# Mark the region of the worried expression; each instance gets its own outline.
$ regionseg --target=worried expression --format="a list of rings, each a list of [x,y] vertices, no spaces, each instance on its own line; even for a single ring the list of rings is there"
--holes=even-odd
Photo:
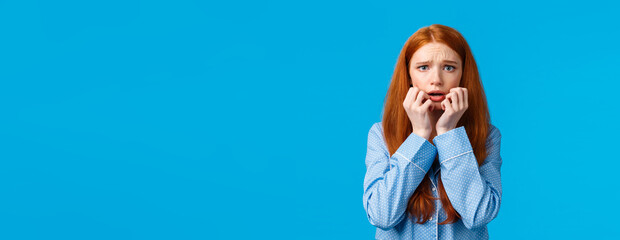
[[[459,86],[462,74],[462,62],[460,56],[456,52],[446,45],[442,43],[437,43],[433,42],[424,45],[417,50],[410,59],[409,74],[412,80],[411,84],[428,94],[431,98],[436,109],[441,109],[441,103],[445,98],[445,94],[450,93],[450,89],[455,88]]]

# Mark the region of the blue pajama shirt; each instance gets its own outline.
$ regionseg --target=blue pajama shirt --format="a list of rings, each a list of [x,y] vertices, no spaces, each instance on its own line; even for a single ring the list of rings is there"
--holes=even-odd
[[[500,152],[501,135],[498,129],[490,123],[490,133],[486,143],[488,155],[481,166],[478,165],[466,132],[463,126],[451,130],[435,137],[432,144],[427,140],[413,133],[402,143],[394,154],[390,158],[383,134],[382,123],[378,122],[371,127],[368,136],[366,160],[366,171],[364,182],[363,205],[370,223],[377,227],[375,239],[488,239],[487,224],[497,216],[500,206],[502,193],[500,168],[502,163]],[[434,197],[439,197],[436,177],[441,170],[441,179],[451,204],[461,217],[456,223],[441,225],[437,224],[446,219],[446,214],[439,199],[434,201],[434,213],[431,219],[424,224],[413,223],[409,218],[409,214],[406,210],[408,201],[428,171],[431,179],[431,188]],[[438,154],[438,162],[434,160]]]

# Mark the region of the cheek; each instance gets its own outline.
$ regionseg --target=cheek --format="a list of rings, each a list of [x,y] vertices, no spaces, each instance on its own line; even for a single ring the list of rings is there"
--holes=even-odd
[[[455,81],[456,81],[456,85],[459,86],[462,81],[462,72],[460,72],[456,78]]]
[[[415,86],[417,83],[418,87],[419,85],[423,85],[423,84],[425,81],[426,80],[425,77],[419,74],[415,74],[415,73],[411,75],[410,75],[412,79],[412,81],[414,84]]]
[[[461,81],[461,77],[460,75],[456,76],[456,75],[452,77],[451,77],[449,81],[450,88],[460,87],[459,86]]]

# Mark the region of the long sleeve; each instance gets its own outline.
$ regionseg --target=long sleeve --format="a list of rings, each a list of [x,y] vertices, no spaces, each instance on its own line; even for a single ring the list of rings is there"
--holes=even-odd
[[[487,156],[482,165],[479,167],[471,145],[469,139],[463,126],[451,130],[434,138],[433,141],[438,151],[441,170],[441,178],[443,185],[452,205],[461,216],[463,222],[466,228],[472,229],[484,226],[497,216],[500,206],[502,193],[500,169],[502,164],[502,160],[500,156],[500,149],[501,135],[498,129],[491,125],[491,130],[486,142],[487,152]]]
[[[408,201],[411,196],[429,169],[437,153],[435,146],[425,139],[413,133],[410,134],[390,158],[379,123],[375,123],[371,128],[368,134],[367,152],[365,162],[367,171],[365,176],[364,183],[363,203],[366,211],[369,222],[373,225],[382,229],[390,229],[399,223],[404,218]]]

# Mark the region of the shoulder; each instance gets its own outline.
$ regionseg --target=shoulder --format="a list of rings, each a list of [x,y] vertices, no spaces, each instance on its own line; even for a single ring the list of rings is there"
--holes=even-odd
[[[489,124],[489,137],[501,137],[501,133],[499,129],[494,125],[490,123]]]
[[[369,130],[368,137],[370,139],[380,139],[382,142],[384,138],[383,135],[383,131],[382,122],[375,122],[377,123],[373,123]]]
[[[490,123],[489,122],[489,127],[487,141],[486,140],[487,145],[499,142],[501,139],[501,135],[502,137],[500,130],[494,125]]]
[[[382,122],[375,122],[377,123],[373,123],[370,129],[370,133],[376,133],[382,136],[383,134],[383,129]]]
[[[369,131],[368,136],[368,148],[371,149],[378,151],[383,151],[388,157],[389,155],[386,143],[383,132],[382,122],[377,122],[372,124]]]

